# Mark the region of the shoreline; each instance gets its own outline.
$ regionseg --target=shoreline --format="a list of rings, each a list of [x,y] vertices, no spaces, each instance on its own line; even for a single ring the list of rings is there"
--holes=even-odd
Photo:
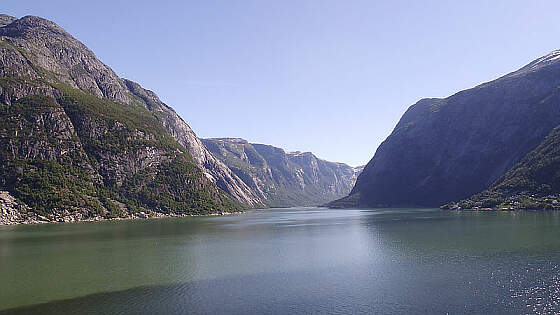
[[[458,209],[454,209],[440,208],[440,210],[445,211],[452,211],[459,212],[463,211],[476,212],[506,212],[527,211],[537,212],[546,211],[560,211],[560,208],[551,208],[553,209],[547,208],[538,209],[536,208],[529,209],[515,208],[484,208],[476,209],[470,208]]]
[[[76,219],[72,217],[65,220],[61,219],[55,220],[44,220],[37,218],[20,221],[13,221],[6,223],[0,222],[0,228],[2,227],[26,225],[58,224],[65,223],[97,222],[115,221],[142,220],[156,219],[173,218],[198,217],[209,216],[224,216],[236,214],[241,214],[246,212],[246,210],[236,212],[223,212],[204,214],[163,214],[154,212],[149,214],[142,213],[143,215],[132,216],[128,217],[123,217],[109,218],[97,217],[85,219]]]

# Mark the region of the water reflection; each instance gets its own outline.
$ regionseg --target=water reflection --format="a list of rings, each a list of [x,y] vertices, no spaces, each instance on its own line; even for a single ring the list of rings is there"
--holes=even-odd
[[[83,310],[108,314],[117,312],[134,313],[142,309],[160,313],[311,313],[372,313],[431,313],[454,312],[500,313],[505,312],[539,312],[558,310],[560,239],[560,212],[451,212],[429,209],[328,210],[307,208],[256,211],[230,216],[12,227],[0,229],[0,277],[8,290],[0,290],[0,309],[61,300],[21,311],[41,310],[45,313],[74,313]]]
[[[432,283],[424,287],[437,290],[437,295],[447,291],[449,300],[448,306],[459,309],[459,304],[464,304],[466,310],[476,311],[492,309],[501,312],[506,311],[544,313],[560,311],[560,275],[558,263],[560,259],[560,212],[451,212],[443,211],[428,213],[415,213],[405,210],[400,213],[386,213],[380,216],[363,216],[364,223],[371,231],[380,246],[384,248],[385,255],[390,256],[395,265],[410,274],[410,279],[416,287],[420,282],[430,278]],[[392,274],[391,279],[399,278]],[[428,295],[426,299],[433,301]]]

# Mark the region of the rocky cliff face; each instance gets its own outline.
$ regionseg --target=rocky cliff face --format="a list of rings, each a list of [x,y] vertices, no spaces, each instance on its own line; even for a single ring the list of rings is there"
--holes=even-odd
[[[487,188],[541,143],[545,138],[560,122],[560,51],[556,51],[538,59],[519,70],[492,81],[443,99],[423,99],[409,108],[388,138],[380,145],[371,161],[366,166],[349,196],[333,204],[333,206],[359,206],[363,207],[408,205],[419,206],[438,206],[453,200],[466,198]]]
[[[253,206],[263,205],[257,193],[253,191],[223,163],[212,155],[203,144],[186,122],[171,108],[165,104],[151,91],[143,89],[140,85],[132,81],[125,79],[125,84],[131,92],[142,100],[149,110],[155,113],[158,120],[176,140],[186,148],[194,159],[204,172],[206,176],[231,196],[243,203]]]
[[[48,81],[55,80],[100,97],[104,97],[123,104],[130,104],[132,100],[123,81],[114,72],[95,57],[94,53],[59,26],[52,22],[38,17],[27,16],[20,19],[16,19],[0,29],[0,35],[4,46],[10,46],[22,55],[15,59],[8,57],[2,59],[7,62],[13,61],[17,63],[5,64],[3,76],[28,76],[32,78],[41,78]]]
[[[205,146],[217,157],[221,160],[259,196],[265,205],[272,206],[321,205],[347,194],[353,185],[357,175],[356,170],[346,164],[330,162],[319,159],[309,152],[298,152],[286,153],[282,149],[267,145],[259,144],[252,144],[243,139],[235,138],[219,138],[217,139],[202,139]]]
[[[27,77],[36,81],[34,86],[18,86],[4,91],[0,90],[0,95],[6,103],[10,103],[12,98],[16,98],[31,94],[47,94],[55,97],[56,90],[48,83],[57,82],[121,104],[143,106],[153,113],[155,118],[159,120],[173,137],[186,148],[207,177],[221,188],[240,202],[250,205],[258,205],[260,201],[249,188],[224,165],[210,154],[187,123],[176,114],[174,110],[165,104],[152,92],[131,81],[119,78],[114,71],[97,59],[89,49],[53,22],[37,17],[29,16],[19,19],[3,15],[0,22],[7,24],[0,28],[0,47],[2,53],[0,57],[3,64],[1,75],[6,78],[17,77]]]
[[[197,214],[240,210],[239,205],[227,197],[214,183],[217,183],[238,200],[251,204],[258,200],[247,187],[207,151],[187,124],[169,107],[164,104],[152,93],[129,81],[121,79],[108,67],[99,61],[90,50],[54,23],[31,15],[20,19],[2,15],[0,19],[0,188],[3,192],[0,215],[0,223],[11,223],[50,221],[67,221],[121,217]]]

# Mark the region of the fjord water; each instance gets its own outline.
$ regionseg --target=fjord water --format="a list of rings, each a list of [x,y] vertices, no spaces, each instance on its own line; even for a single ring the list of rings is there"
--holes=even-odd
[[[412,313],[471,312],[482,313],[559,311],[560,297],[560,212],[455,212],[426,209],[333,210],[317,208],[290,208],[251,211],[229,216],[37,225],[0,228],[0,313],[97,313],[104,314],[127,313],[213,313],[236,314],[259,313]]]

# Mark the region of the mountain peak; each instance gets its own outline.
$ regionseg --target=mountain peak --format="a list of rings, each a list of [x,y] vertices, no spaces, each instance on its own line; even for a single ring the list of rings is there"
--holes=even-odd
[[[6,15],[0,15],[0,25],[2,25],[2,29],[0,31],[0,35],[13,36],[21,36],[28,33],[33,33],[37,32],[42,34],[46,31],[52,33],[65,35],[70,36],[64,29],[54,22],[37,16],[33,16],[29,15],[19,19]]]
[[[128,91],[122,80],[107,66],[100,61],[91,50],[55,23],[46,19],[35,16],[27,16],[15,20],[11,23],[0,28],[0,40],[9,44],[14,55],[23,50],[30,53],[26,56],[19,56],[18,62],[25,71],[32,77],[39,77],[45,75],[36,71],[37,67],[30,67],[31,63],[57,76],[57,80],[93,94],[99,97],[106,97],[114,101],[126,104],[131,102]]]
[[[544,56],[536,60],[537,63],[545,63],[556,62],[560,60],[560,49],[556,50],[555,50]]]
[[[560,48],[559,50],[555,50],[531,62],[527,65],[520,69],[506,76],[507,77],[521,75],[537,71],[546,67],[554,65],[560,65]]]
[[[4,14],[0,14],[0,27],[2,27],[11,23],[16,20],[18,19],[14,17],[9,15]]]

